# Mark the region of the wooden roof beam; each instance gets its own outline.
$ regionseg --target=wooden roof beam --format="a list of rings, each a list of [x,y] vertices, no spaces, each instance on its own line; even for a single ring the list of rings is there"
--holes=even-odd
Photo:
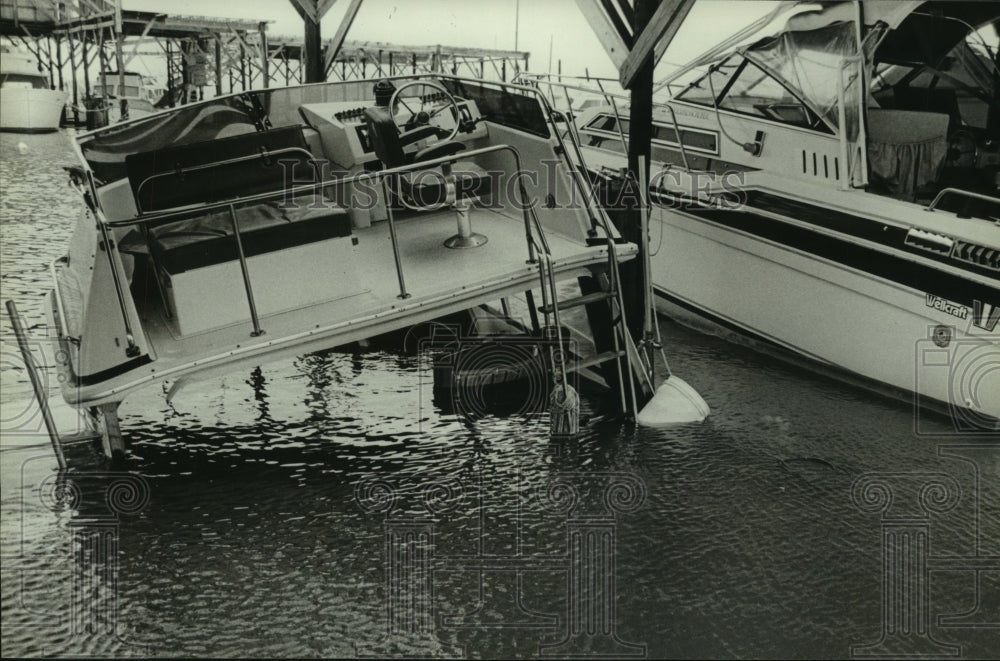
[[[290,0],[301,18],[310,20],[317,23],[321,21],[328,12],[339,0]]]
[[[657,10],[636,41],[624,61],[619,67],[621,84],[626,90],[630,88],[647,57],[656,57],[656,52],[660,51],[660,56],[672,40],[693,5],[693,0],[661,0]]]
[[[340,0],[317,0],[316,4],[317,6],[317,20],[321,20],[328,12],[332,6]]]
[[[319,21],[317,5],[315,0],[289,0],[299,14],[301,18],[310,20],[315,23]]]
[[[609,57],[620,72],[629,54],[629,50],[627,42],[628,35],[623,35],[602,4],[600,0],[577,0],[577,5],[597,36]]]
[[[626,45],[630,45],[632,40],[632,17],[634,13],[626,0],[601,0],[601,3],[609,19],[614,26]]]
[[[324,74],[329,73],[331,66],[341,49],[347,34],[361,6],[363,0],[350,0],[344,16],[334,36],[327,47],[323,69]],[[330,0],[323,12],[327,11],[338,0]]]

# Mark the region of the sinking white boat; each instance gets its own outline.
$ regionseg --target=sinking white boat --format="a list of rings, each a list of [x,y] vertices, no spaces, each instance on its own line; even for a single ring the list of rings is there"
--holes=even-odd
[[[36,59],[30,54],[5,46],[0,46],[0,130],[22,132],[48,132],[58,130],[62,115],[68,96],[67,92],[50,88],[49,78],[39,69]]]
[[[70,405],[88,411],[109,455],[125,450],[116,412],[120,402],[139,389],[170,383],[171,392],[193,379],[255,366],[267,361],[347,344],[497,301],[507,310],[507,297],[524,294],[530,305],[530,334],[548,341],[551,373],[561,393],[570,373],[602,368],[608,385],[617,379],[621,404],[635,412],[654,390],[651,372],[627,331],[617,263],[634,258],[639,248],[622,240],[590,192],[587,178],[566,159],[572,137],[562,138],[545,98],[533,88],[443,76],[321,84],[240,93],[187,105],[77,136],[80,164],[70,174],[82,197],[82,212],[65,257],[54,261],[51,310],[58,333],[61,394]],[[603,331],[593,357],[570,364],[558,347],[566,341],[559,311],[580,306]],[[585,295],[560,301],[557,284],[572,277],[587,289]]]
[[[977,2],[874,2],[786,3],[746,31],[712,49],[664,82],[653,110],[651,195],[659,205],[651,213],[652,273],[659,308],[672,316],[724,328],[780,354],[804,357],[838,375],[952,414],[958,432],[997,431],[1000,412],[1000,77],[997,28],[1000,4]],[[628,107],[608,99],[575,117],[587,167],[595,179],[613,182],[624,165]]]

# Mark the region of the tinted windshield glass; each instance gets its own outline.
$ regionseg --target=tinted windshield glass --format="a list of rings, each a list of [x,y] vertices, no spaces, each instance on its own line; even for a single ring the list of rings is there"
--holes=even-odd
[[[452,79],[443,79],[442,82],[454,96],[474,100],[480,111],[487,120],[543,137],[548,137],[550,133],[544,110],[537,95],[512,88],[495,85]]]

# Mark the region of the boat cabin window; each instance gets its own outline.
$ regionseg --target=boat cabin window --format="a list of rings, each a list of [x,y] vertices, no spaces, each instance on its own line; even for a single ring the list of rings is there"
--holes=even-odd
[[[620,119],[621,132],[619,132],[619,119],[610,114],[601,114],[587,123],[583,130],[586,146],[597,147],[625,154],[626,149],[622,142],[622,134],[627,137],[629,133],[630,123],[628,119]],[[676,132],[673,126],[653,121],[651,136],[651,155],[655,161],[672,162],[678,146]],[[697,152],[714,155],[718,154],[717,136],[714,132],[687,128],[682,128],[681,135],[685,148]]]
[[[139,96],[139,86],[126,85],[122,88],[124,91],[123,96],[131,97],[135,97]],[[107,84],[107,95],[118,95],[118,84]],[[103,96],[105,87],[99,84],[93,86],[93,92],[95,96]]]
[[[702,105],[718,105],[719,109],[760,117],[790,125],[829,133],[833,133],[818,116],[786,87],[749,60],[732,57],[679,95],[679,99]]]
[[[16,87],[40,89],[49,89],[50,86],[47,78],[40,75],[32,75],[13,73],[8,73],[0,76],[0,86],[7,87]]]
[[[618,132],[618,121],[614,115],[601,115],[596,118],[587,124],[587,128],[599,131],[614,132]],[[623,119],[621,122],[621,131],[627,136],[629,132],[629,120]]]

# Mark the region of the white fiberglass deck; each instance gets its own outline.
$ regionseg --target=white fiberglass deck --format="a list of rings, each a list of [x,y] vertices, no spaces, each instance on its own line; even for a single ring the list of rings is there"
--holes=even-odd
[[[354,261],[361,290],[339,298],[333,292],[328,300],[259,318],[263,334],[253,338],[249,313],[244,322],[181,337],[158,305],[147,310],[143,325],[152,348],[152,362],[94,385],[73,388],[66,394],[70,401],[88,405],[122,399],[127,392],[152,383],[231,369],[240,363],[253,364],[345,344],[461,310],[538,286],[539,280],[537,265],[527,263],[528,255],[523,219],[498,210],[471,209],[472,230],[488,236],[488,243],[477,248],[449,249],[442,242],[456,232],[456,217],[451,209],[396,220],[395,225],[408,298],[401,299],[388,222],[379,222],[368,228],[353,230],[358,240]],[[607,246],[587,247],[550,233],[546,235],[558,280],[584,274],[585,267],[607,263]],[[293,281],[269,283],[251,281],[256,292],[265,287],[296,287]],[[244,290],[206,291],[205,296],[245,297]],[[618,245],[618,255],[630,257],[636,253],[635,245]]]

